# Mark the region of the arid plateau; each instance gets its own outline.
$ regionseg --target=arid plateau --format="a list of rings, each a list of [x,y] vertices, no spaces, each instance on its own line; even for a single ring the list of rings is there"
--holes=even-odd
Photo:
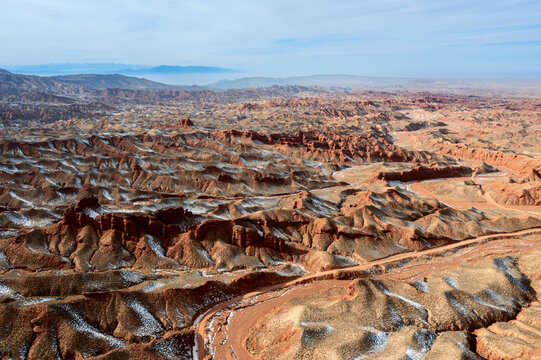
[[[2,71],[0,81],[0,358],[5,359],[265,359],[541,359],[541,96],[493,91],[356,90],[340,88],[285,86],[222,90],[195,87],[183,89],[146,83],[104,83],[17,75]]]

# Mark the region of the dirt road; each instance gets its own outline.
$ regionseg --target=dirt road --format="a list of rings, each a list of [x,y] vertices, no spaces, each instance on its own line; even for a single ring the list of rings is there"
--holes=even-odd
[[[193,353],[194,359],[202,359],[209,355],[208,349],[214,345],[205,342],[207,327],[207,323],[218,313],[228,309],[232,310],[238,304],[247,300],[252,299],[249,305],[240,305],[243,307],[253,307],[270,300],[262,295],[276,293],[276,296],[282,296],[283,292],[275,293],[279,290],[285,290],[302,284],[341,277],[347,273],[353,273],[369,269],[375,266],[388,265],[393,263],[410,259],[415,259],[424,256],[431,255],[493,240],[505,238],[536,234],[541,235],[541,227],[511,233],[495,234],[482,236],[439,247],[416,252],[409,252],[391,256],[360,265],[347,268],[334,269],[304,276],[288,282],[245,294],[227,301],[221,302],[217,304],[196,318],[193,325],[196,332]],[[247,354],[245,349],[237,344],[234,346],[229,344],[230,352],[241,359],[245,358]],[[235,332],[230,329],[231,334]],[[238,354],[243,354],[240,358]]]

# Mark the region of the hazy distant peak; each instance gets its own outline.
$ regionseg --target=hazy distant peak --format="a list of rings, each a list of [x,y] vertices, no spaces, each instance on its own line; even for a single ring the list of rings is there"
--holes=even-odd
[[[156,67],[145,69],[136,70],[135,72],[142,73],[168,73],[172,74],[181,73],[220,73],[237,72],[239,71],[227,68],[218,67],[200,66],[177,66],[165,65],[161,65]]]
[[[64,64],[54,64],[5,66],[8,70],[16,73],[20,73],[38,75],[64,75],[87,74],[121,74],[126,75],[149,74],[201,74],[224,73],[234,73],[239,71],[237,70],[222,67],[202,66],[197,66],[191,65],[187,66],[169,65],[150,66],[126,64],[96,63],[83,63],[79,64],[69,63]]]
[[[171,86],[141,78],[131,77],[118,74],[76,74],[70,75],[55,76],[51,78],[64,82],[63,83],[79,85],[94,89],[119,88],[137,90],[155,90],[171,88]]]
[[[113,88],[133,90],[159,90],[176,88],[171,86],[141,78],[132,77],[116,74],[112,75],[98,74],[81,74],[57,76],[52,77],[31,75],[16,74],[0,69],[0,93],[12,93],[39,92],[51,94],[70,95],[79,94],[91,90],[100,90],[109,88]]]

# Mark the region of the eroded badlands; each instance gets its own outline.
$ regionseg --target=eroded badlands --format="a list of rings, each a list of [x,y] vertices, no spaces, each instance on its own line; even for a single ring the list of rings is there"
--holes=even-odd
[[[183,359],[187,358],[244,359],[541,359],[541,139],[541,102],[537,98],[443,95],[401,92],[332,92],[303,88],[265,89],[226,94],[193,93],[177,99],[157,93],[104,90],[98,98],[110,114],[26,125],[5,121],[0,137],[0,356],[7,359]]]

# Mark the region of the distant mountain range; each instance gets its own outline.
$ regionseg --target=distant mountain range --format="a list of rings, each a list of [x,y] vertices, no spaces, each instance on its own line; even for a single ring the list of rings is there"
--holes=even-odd
[[[3,68],[11,72],[16,73],[39,75],[62,75],[85,74],[111,74],[134,75],[166,75],[189,74],[209,74],[232,73],[238,73],[238,70],[219,67],[201,66],[172,66],[168,65],[150,66],[124,64],[106,63],[91,63],[83,64],[68,63],[64,64],[57,64],[4,66]]]
[[[263,87],[276,85],[285,86],[291,85],[323,87],[328,88],[336,87],[357,89],[361,88],[378,90],[389,89],[436,88],[443,85],[458,84],[465,85],[469,83],[474,83],[478,84],[491,82],[486,80],[445,79],[429,78],[388,77],[365,76],[342,74],[321,74],[319,75],[283,77],[247,77],[230,80],[221,80],[217,82],[206,85],[206,87],[217,89]]]
[[[248,77],[230,80],[223,80],[203,86],[169,85],[143,78],[116,74],[81,74],[50,76],[42,76],[17,74],[0,69],[0,94],[37,92],[65,96],[75,96],[88,95],[91,91],[110,89],[157,91],[174,89],[179,90],[198,90],[203,88],[217,90],[256,88],[275,86],[286,86],[317,87],[329,90],[341,90],[345,89],[385,91],[390,90],[425,91],[435,92],[479,94],[490,93],[494,94],[503,93],[528,96],[532,95],[539,96],[541,92],[541,82],[537,80],[481,80],[447,79],[399,78],[375,77],[338,74],[334,75],[318,75],[276,78],[266,77]],[[215,71],[210,69],[202,70],[198,67],[173,67],[162,66],[151,69],[156,73],[175,71]]]
[[[153,90],[176,89],[181,87],[167,85],[141,78],[131,77],[116,74],[112,75],[86,74],[55,76],[51,77],[31,75],[15,74],[5,70],[0,69],[0,93],[21,93],[38,92],[59,95],[79,95],[92,90],[100,90],[110,88],[118,88],[132,90]]]
[[[264,87],[276,85],[286,86],[287,85],[313,86],[328,87],[336,87],[353,88],[371,86],[384,87],[392,84],[416,82],[420,79],[408,78],[399,78],[377,77],[362,76],[341,74],[324,74],[320,75],[299,76],[287,77],[246,77],[238,79],[228,80],[222,80],[205,86],[217,89]]]
[[[277,86],[253,89],[233,89],[224,91],[193,86],[170,86],[145,79],[115,74],[87,74],[52,76],[44,76],[16,74],[0,69],[0,129],[6,122],[35,121],[45,123],[76,118],[90,118],[103,116],[132,105],[176,105],[187,102],[245,101],[276,96],[290,96],[303,93],[313,93],[312,89],[299,86]]]
[[[59,95],[73,95],[83,93],[84,87],[71,84],[67,84],[49,77],[44,77],[32,75],[13,74],[13,73],[0,69],[0,93],[23,93],[38,92]]]
[[[530,79],[477,79],[431,78],[383,77],[362,76],[342,74],[319,75],[284,77],[250,77],[228,80],[223,80],[205,85],[206,88],[225,90],[226,89],[238,89],[275,86],[297,86],[345,89],[383,91],[394,90],[421,91],[468,94],[481,94],[485,93],[523,95],[528,96],[533,95],[537,96],[541,95],[541,80],[536,78]]]
[[[142,78],[132,77],[116,74],[109,75],[103,74],[78,74],[76,75],[70,75],[54,76],[50,78],[61,82],[65,84],[69,84],[82,86],[93,89],[98,89],[117,88],[135,90],[158,90],[176,88],[173,86],[167,85]]]
[[[176,66],[160,65],[160,66],[148,68],[136,69],[128,69],[118,72],[124,74],[155,74],[159,75],[166,74],[194,74],[229,73],[238,73],[239,71],[231,69],[218,67],[198,66]]]

